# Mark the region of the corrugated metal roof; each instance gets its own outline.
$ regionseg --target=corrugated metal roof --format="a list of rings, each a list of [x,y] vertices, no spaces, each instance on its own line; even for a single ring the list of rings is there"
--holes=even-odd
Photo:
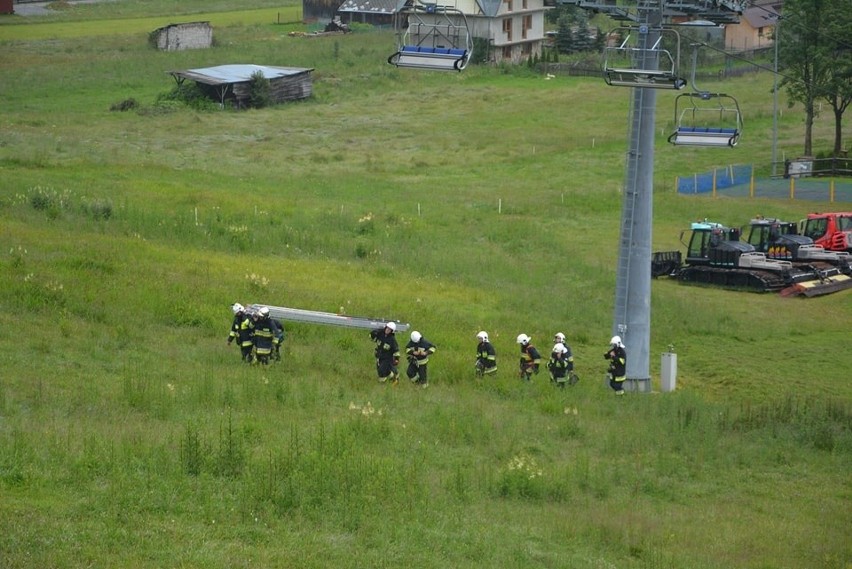
[[[374,13],[393,14],[398,12],[406,6],[408,0],[344,0],[337,12],[358,13]],[[494,18],[498,13],[502,4],[503,0],[457,0],[453,2],[449,2],[444,6],[458,10],[469,16],[482,14]]]
[[[780,15],[770,6],[765,6],[763,7],[755,7],[749,8],[743,13],[743,17],[753,28],[757,29],[763,27],[774,27]]]
[[[165,30],[166,29],[178,27],[182,27],[202,25],[210,26],[209,21],[195,21],[197,22],[173,23],[157,28],[155,31]]]
[[[300,68],[265,66],[252,64],[229,64],[205,68],[171,71],[169,73],[176,76],[185,78],[209,85],[217,85],[246,82],[250,81],[253,74],[260,71],[267,80],[314,71],[312,68]]]
[[[397,12],[404,4],[405,0],[345,0],[338,9],[338,12],[369,13],[379,13],[392,14]]]

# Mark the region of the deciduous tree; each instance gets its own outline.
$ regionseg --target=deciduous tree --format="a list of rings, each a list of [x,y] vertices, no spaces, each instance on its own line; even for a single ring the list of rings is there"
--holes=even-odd
[[[832,89],[835,77],[833,51],[835,44],[827,30],[831,25],[831,14],[841,10],[841,4],[845,4],[848,12],[848,0],[785,0],[777,32],[779,62],[784,75],[779,85],[787,90],[790,106],[797,102],[802,104],[806,113],[804,149],[805,155],[813,155],[812,134],[814,120],[817,114],[815,101],[820,98],[825,98]]]

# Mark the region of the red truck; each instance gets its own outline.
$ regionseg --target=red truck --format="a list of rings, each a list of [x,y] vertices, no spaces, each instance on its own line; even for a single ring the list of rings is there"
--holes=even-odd
[[[812,238],[816,245],[821,245],[824,249],[832,251],[844,251],[852,253],[852,212],[832,212],[830,213],[809,213],[807,218],[800,221],[799,234]]]

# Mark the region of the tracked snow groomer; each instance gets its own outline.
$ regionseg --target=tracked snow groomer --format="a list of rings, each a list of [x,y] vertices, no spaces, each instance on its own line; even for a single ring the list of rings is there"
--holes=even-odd
[[[769,259],[790,260],[795,266],[825,271],[829,277],[838,274],[852,275],[852,255],[844,251],[828,251],[822,245],[816,244],[812,238],[798,233],[798,225],[793,222],[786,222],[773,218],[758,217],[751,220],[748,227],[748,236],[747,241],[754,246],[757,251],[765,253]]]
[[[805,219],[800,221],[799,233],[813,239],[815,244],[822,245],[826,250],[852,253],[852,212],[830,212],[826,213],[809,213]]]
[[[692,223],[689,243],[684,242],[686,231],[681,233],[681,241],[687,248],[686,258],[675,267],[675,260],[680,261],[679,252],[663,252],[654,254],[652,273],[659,276],[663,266],[668,266],[668,275],[688,284],[703,284],[725,288],[758,292],[778,292],[786,296],[819,296],[852,287],[852,278],[847,274],[843,274],[836,268],[822,270],[808,263],[797,263],[787,260],[769,258],[765,252],[760,252],[751,244],[740,240],[741,231],[737,228],[730,228],[718,223],[705,221]]]

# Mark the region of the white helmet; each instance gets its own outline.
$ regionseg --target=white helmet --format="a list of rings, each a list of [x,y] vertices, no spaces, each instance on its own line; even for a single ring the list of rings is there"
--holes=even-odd
[[[234,303],[232,306],[232,310],[235,315],[245,310],[244,306],[239,303]]]
[[[488,335],[486,331],[480,331],[477,335],[476,337],[481,341],[486,342],[488,341]]]
[[[615,346],[622,346],[622,340],[620,336],[613,336],[611,339],[610,343]]]
[[[526,345],[530,342],[531,338],[525,334],[521,333],[517,338],[517,343],[522,345]]]
[[[567,353],[567,348],[560,342],[554,345],[552,352],[555,353]]]
[[[417,331],[413,331],[410,336],[411,341],[415,343],[419,342],[422,338],[422,334]]]
[[[264,306],[259,309],[259,313],[261,317],[265,317],[269,316],[269,308],[265,306]]]
[[[564,333],[560,332],[559,332],[554,335],[554,339],[558,344],[563,343],[566,337],[565,337]]]
[[[386,323],[386,328],[387,328],[394,332],[396,331],[396,323],[391,321]]]

